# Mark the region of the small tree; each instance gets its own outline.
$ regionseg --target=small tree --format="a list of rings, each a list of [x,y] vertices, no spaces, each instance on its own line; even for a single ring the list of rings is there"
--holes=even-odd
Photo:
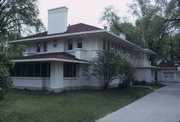
[[[128,69],[127,71],[127,63],[129,67],[131,65],[123,58],[119,55],[117,55],[114,53],[104,51],[101,51],[97,52],[97,58],[93,59],[92,63],[91,61],[92,67],[92,75],[99,79],[101,83],[103,88],[106,89],[107,89],[110,83],[115,79],[121,79],[127,77],[129,74]],[[125,63],[126,65],[124,65]]]

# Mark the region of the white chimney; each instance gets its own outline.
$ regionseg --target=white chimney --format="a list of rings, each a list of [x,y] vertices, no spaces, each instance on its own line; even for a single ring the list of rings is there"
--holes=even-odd
[[[119,33],[119,37],[125,40],[126,40],[126,34],[122,33]]]
[[[66,7],[61,7],[57,8],[48,10],[48,34],[63,33],[67,31],[67,16],[68,8]]]

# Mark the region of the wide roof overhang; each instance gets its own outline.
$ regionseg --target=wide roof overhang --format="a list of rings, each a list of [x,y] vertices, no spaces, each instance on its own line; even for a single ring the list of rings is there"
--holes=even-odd
[[[123,45],[128,47],[129,48],[137,51],[141,51],[148,54],[156,54],[156,53],[149,49],[146,49],[142,48],[139,46],[131,42],[121,38],[121,37],[118,36],[106,30],[95,30],[91,31],[79,32],[63,34],[57,35],[41,36],[43,37],[28,38],[22,39],[9,41],[9,43],[18,43],[23,44],[31,42],[38,41],[38,42],[41,41],[48,40],[46,41],[50,40],[54,40],[61,39],[71,38],[76,37],[74,38],[85,36],[92,36],[101,37],[106,39],[113,40],[117,42],[119,42]]]

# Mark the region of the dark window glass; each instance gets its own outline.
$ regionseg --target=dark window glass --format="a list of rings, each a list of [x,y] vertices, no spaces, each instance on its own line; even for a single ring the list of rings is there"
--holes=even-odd
[[[33,75],[34,69],[33,71],[34,65],[32,63],[28,63],[28,77],[33,77]]]
[[[118,52],[120,52],[120,45],[118,45]]]
[[[107,51],[110,51],[110,42],[108,40],[107,45]]]
[[[44,42],[44,52],[47,52],[47,42]]]
[[[18,63],[15,65],[16,69],[16,76],[21,76],[22,72],[21,74],[21,65],[22,64]]]
[[[53,43],[53,47],[57,47],[57,40],[54,40]]]
[[[73,48],[73,41],[72,40],[68,40],[68,50],[72,50]]]
[[[36,46],[36,52],[40,52],[40,43],[37,43]]]
[[[24,77],[50,77],[50,63],[16,63],[14,68],[11,72],[11,76]]]
[[[27,77],[28,75],[28,65],[25,63],[23,63],[22,66],[22,75],[23,77]]]
[[[35,63],[34,66],[34,76],[37,77],[41,77],[40,74],[41,74],[40,69],[40,63]]]
[[[47,77],[48,75],[48,69],[47,71],[48,67],[48,64],[46,63],[41,63],[41,76],[43,77]]]
[[[106,50],[106,40],[103,40],[103,50]]]
[[[74,63],[64,63],[64,68],[63,69],[64,73],[64,77],[76,77],[76,64]]]
[[[115,44],[115,52],[117,52],[117,44]]]
[[[77,42],[77,48],[82,48],[82,39],[78,39]]]
[[[111,52],[114,52],[114,43],[112,41],[111,46]]]

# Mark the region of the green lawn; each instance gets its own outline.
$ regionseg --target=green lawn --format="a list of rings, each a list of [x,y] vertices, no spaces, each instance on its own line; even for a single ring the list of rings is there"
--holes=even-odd
[[[0,101],[0,122],[90,122],[94,121],[99,118],[104,116],[109,113],[114,111],[134,101],[151,92],[151,90],[142,88],[130,88],[123,90],[113,89],[105,91],[79,91],[69,93],[51,94],[44,94],[38,93],[34,94],[26,93],[12,92],[7,95],[4,101]]]

